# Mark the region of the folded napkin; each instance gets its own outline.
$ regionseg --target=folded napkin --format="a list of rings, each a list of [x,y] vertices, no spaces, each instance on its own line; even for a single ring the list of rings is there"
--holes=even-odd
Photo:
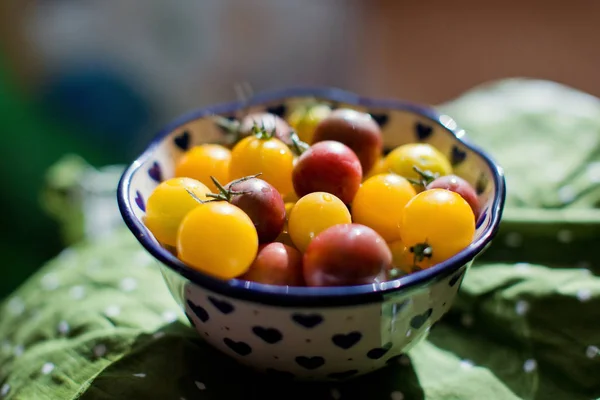
[[[600,397],[600,254],[597,250],[600,224],[600,104],[597,99],[548,81],[510,80],[479,87],[439,109],[455,118],[473,142],[490,151],[506,170],[508,188],[507,207],[499,236],[467,274],[452,310],[431,331],[430,338],[388,368],[343,384],[281,383],[249,371],[205,345],[190,327],[168,292],[156,264],[120,223],[93,220],[95,206],[118,218],[115,200],[100,194],[79,196],[82,218],[68,218],[52,209],[68,227],[65,235],[81,239],[41,269],[4,302],[0,310],[0,399],[295,399],[488,400],[519,399],[588,400]],[[83,176],[117,184],[115,171],[87,171]],[[69,169],[63,165],[52,170],[56,180]],[[79,193],[82,181],[68,187]]]

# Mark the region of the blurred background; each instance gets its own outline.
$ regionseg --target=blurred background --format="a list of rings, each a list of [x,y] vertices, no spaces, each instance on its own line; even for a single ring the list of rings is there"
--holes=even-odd
[[[0,298],[5,295],[47,260],[61,251],[70,236],[59,230],[60,213],[70,213],[67,200],[43,195],[49,181],[70,179],[49,169],[67,154],[76,154],[95,167],[129,162],[165,122],[195,107],[235,99],[234,84],[248,81],[255,91],[303,84],[335,86],[368,95],[394,97],[432,104],[443,103],[482,83],[506,77],[536,77],[560,82],[600,96],[600,56],[596,43],[600,35],[600,2],[583,0],[567,3],[557,0],[451,1],[329,0],[1,0],[0,5],[0,171],[2,190],[0,194],[0,251],[4,276],[0,281]]]

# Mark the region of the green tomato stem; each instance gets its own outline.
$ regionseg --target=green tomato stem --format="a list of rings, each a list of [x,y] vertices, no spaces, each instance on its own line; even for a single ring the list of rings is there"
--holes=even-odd
[[[230,183],[230,187],[231,187],[236,184],[239,183],[252,179],[256,178],[262,175],[262,172],[256,174],[240,178],[235,180]]]
[[[239,132],[240,124],[238,121],[233,121],[221,116],[215,115],[217,116],[214,116],[215,123],[220,127],[224,129],[228,132],[232,134],[236,134]]]
[[[418,243],[408,249],[413,255],[413,267],[413,273],[422,269],[417,264],[425,260],[425,258],[431,259],[433,254],[433,249],[426,241],[423,243]]]
[[[253,134],[259,139],[262,140],[269,140],[275,137],[276,129],[276,127],[273,128],[271,132],[270,132],[266,129],[264,125],[264,121],[261,121],[261,126],[259,127],[256,122],[255,120],[252,129]]]
[[[296,132],[292,130],[290,134],[290,138],[292,142],[291,148],[298,156],[305,152],[310,147],[307,143],[302,141],[299,137]]]
[[[194,192],[189,189],[186,188],[185,190],[190,194],[192,198],[201,204],[205,204],[206,203],[210,201],[203,200],[198,197]]]
[[[263,173],[259,173],[254,175],[243,177],[233,181],[229,185],[229,189],[225,188],[214,176],[210,176],[211,180],[218,189],[219,193],[209,193],[205,195],[213,200],[209,201],[224,201],[231,202],[232,198],[237,195],[249,194],[251,192],[243,191],[237,191],[233,190],[233,185],[258,177]]]
[[[408,179],[410,182],[416,185],[421,186],[422,186],[424,190],[427,186],[429,184],[440,176],[436,173],[432,173],[431,171],[425,171],[416,166],[413,166],[413,170],[418,174],[420,178],[418,180],[412,179]]]

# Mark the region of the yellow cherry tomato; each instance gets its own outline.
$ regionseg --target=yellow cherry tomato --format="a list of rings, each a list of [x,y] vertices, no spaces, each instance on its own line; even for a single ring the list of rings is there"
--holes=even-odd
[[[298,108],[293,111],[288,118],[288,122],[298,135],[299,139],[311,145],[316,126],[331,113],[331,108],[324,104],[317,104]]]
[[[384,164],[384,170],[392,172],[409,179],[416,180],[422,180],[421,175],[413,168],[416,167],[426,173],[442,176],[452,174],[452,167],[447,157],[442,154],[441,152],[431,145],[423,143],[412,143],[400,146],[396,148],[386,156]],[[417,186],[419,191],[424,189]]]
[[[203,183],[214,191],[218,190],[210,178],[212,176],[225,185],[229,180],[229,165],[231,158],[231,151],[222,145],[214,144],[203,144],[205,145],[196,146],[186,152],[176,165],[175,176],[180,177],[187,177],[195,179]]]
[[[295,204],[295,202],[286,202],[285,204],[286,218],[289,219],[289,216]]]
[[[400,238],[400,226],[402,219],[404,206],[416,195],[416,191],[408,180],[401,176],[389,173],[376,175],[364,182],[359,189],[352,203],[352,214],[353,222],[365,225],[373,229],[381,235],[387,242],[391,242]]]
[[[331,194],[323,192],[314,192],[304,196],[298,200],[292,209],[288,222],[288,229],[290,237],[297,248],[302,252],[304,252],[312,240],[322,231],[334,225],[351,223],[351,216],[345,204],[338,198]]]
[[[284,227],[283,232],[288,232],[288,223],[290,214],[295,204],[295,202],[287,202],[283,205],[285,206],[285,210],[286,218]]]
[[[405,273],[409,274],[414,272],[413,267],[412,268],[413,263],[411,255],[409,251],[402,240],[397,240],[393,242],[387,244],[392,254],[392,263],[393,267],[399,269]]]
[[[225,201],[218,201],[205,203],[191,211],[182,221],[177,238],[177,245],[178,257],[192,268],[222,279],[230,279],[240,276],[248,270],[257,254],[258,248],[258,234],[250,218],[239,208]]]
[[[370,178],[376,175],[383,174],[388,172],[386,169],[385,158],[381,157],[376,163],[373,167],[364,178],[363,181],[365,181]]]
[[[410,252],[416,266],[422,269],[441,262],[453,256],[465,248],[472,242],[475,232],[475,221],[471,207],[461,196],[454,192],[444,189],[430,189],[420,193],[407,203],[404,209],[400,232],[403,242]]]
[[[298,201],[299,199],[299,198],[295,192],[296,191],[292,191],[285,196],[283,198],[284,202],[287,203],[294,203]]]
[[[202,200],[208,200],[205,194],[210,193],[210,189],[205,185],[195,179],[187,178],[174,178],[163,182],[155,188],[153,192],[148,199],[146,209],[145,224],[160,243],[170,246],[175,246],[177,233],[179,227],[186,214],[201,204],[187,191],[189,190],[197,197]]]
[[[252,175],[262,173],[260,178],[269,183],[278,190],[281,195],[284,196],[293,191],[292,176],[294,158],[293,154],[286,144],[275,138],[260,138],[255,135],[251,135],[243,139],[235,145],[232,151],[231,160],[229,168],[229,179],[233,180]]]

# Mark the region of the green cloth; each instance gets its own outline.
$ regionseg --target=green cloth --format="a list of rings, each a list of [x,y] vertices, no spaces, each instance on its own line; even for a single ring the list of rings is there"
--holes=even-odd
[[[498,237],[467,274],[456,301],[449,313],[431,331],[430,338],[385,370],[342,384],[281,383],[249,371],[206,346],[190,327],[169,294],[155,263],[121,225],[111,235],[86,239],[66,250],[14,293],[1,308],[0,321],[0,399],[263,399],[366,399],[489,400],[519,399],[586,400],[600,398],[600,257],[595,247],[600,229],[600,161],[600,104],[596,100],[559,86],[543,82],[511,81],[478,89],[441,108],[466,128],[471,139],[490,151],[507,170],[509,193],[504,222]]]

